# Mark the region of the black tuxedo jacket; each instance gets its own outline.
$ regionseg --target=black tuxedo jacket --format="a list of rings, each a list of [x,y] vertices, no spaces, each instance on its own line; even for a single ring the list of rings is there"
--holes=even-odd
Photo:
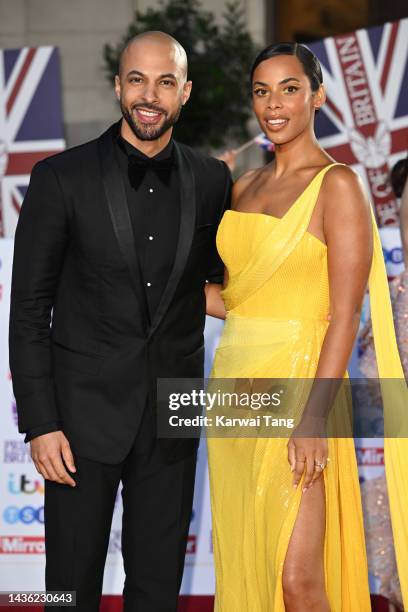
[[[111,464],[122,461],[133,444],[145,406],[155,409],[156,378],[198,377],[203,376],[205,304],[204,286],[214,259],[215,235],[223,211],[229,204],[231,177],[225,164],[175,142],[175,151],[180,179],[180,228],[174,264],[160,303],[150,324],[124,186],[116,157],[113,139],[118,127],[113,125],[100,138],[42,161],[34,167],[16,230],[10,313],[10,364],[18,412],[19,431],[24,432],[52,421],[60,421],[75,454]],[[161,440],[160,444],[168,461],[176,460],[194,451],[198,440]]]

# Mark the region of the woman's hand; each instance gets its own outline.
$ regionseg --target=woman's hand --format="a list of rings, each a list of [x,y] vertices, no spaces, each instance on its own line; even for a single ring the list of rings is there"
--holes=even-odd
[[[295,433],[290,438],[288,444],[288,460],[294,475],[293,485],[296,489],[304,473],[305,475],[302,492],[306,492],[321,475],[329,460],[328,455],[328,443],[326,438],[322,437],[312,438],[314,437],[299,437],[299,433]]]
[[[206,283],[205,287],[206,305],[206,314],[217,318],[224,319],[226,318],[226,311],[225,306],[223,300],[221,296],[222,285],[218,284],[210,283]]]

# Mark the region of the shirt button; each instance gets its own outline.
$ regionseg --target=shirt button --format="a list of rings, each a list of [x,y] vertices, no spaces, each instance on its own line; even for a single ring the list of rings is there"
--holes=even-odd
[[[149,191],[151,193],[153,193],[154,189],[153,191],[153,188],[150,188]]]
[[[146,283],[147,287],[151,287],[151,283],[149,282]]]
[[[148,238],[151,242],[154,238],[152,235],[149,235]]]

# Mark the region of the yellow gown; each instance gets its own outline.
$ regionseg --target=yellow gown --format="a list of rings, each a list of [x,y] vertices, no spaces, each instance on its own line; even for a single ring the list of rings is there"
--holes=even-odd
[[[318,173],[281,219],[262,213],[226,211],[217,234],[217,247],[229,273],[229,283],[222,293],[227,311],[225,326],[216,353],[210,378],[313,378],[328,325],[329,289],[326,246],[307,230],[324,175],[334,164],[330,164]],[[285,612],[282,585],[283,564],[301,499],[301,485],[295,491],[292,486],[293,476],[287,460],[287,438],[224,438],[208,437],[208,448],[216,587],[215,612]],[[324,471],[326,506],[326,522],[324,560],[326,587],[332,612],[367,612],[371,611],[358,473],[353,439],[349,437],[329,437],[328,442],[330,462]],[[371,309],[380,377],[403,378],[394,333],[381,245],[373,216],[374,252],[369,285],[372,304]],[[386,466],[397,559],[404,600],[408,606],[408,487],[407,483],[408,465],[407,439],[385,440]],[[331,417],[333,433],[349,430],[350,413],[337,410]],[[390,410],[401,410],[395,402]]]

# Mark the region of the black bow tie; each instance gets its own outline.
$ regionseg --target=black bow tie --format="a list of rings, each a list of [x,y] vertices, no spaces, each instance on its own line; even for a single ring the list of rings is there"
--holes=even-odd
[[[134,189],[137,189],[140,185],[148,169],[152,169],[155,173],[165,184],[169,183],[172,168],[176,165],[173,156],[163,159],[150,158],[146,157],[141,157],[134,155],[129,155],[128,160],[128,171],[130,183]]]

